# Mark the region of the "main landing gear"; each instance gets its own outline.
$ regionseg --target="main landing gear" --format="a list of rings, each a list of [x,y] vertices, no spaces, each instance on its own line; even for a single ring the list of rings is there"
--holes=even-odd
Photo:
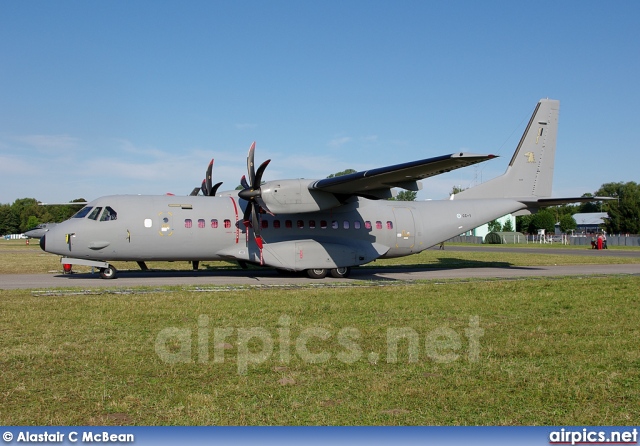
[[[331,270],[320,268],[314,269],[310,269],[306,270],[307,276],[313,279],[320,279],[325,278],[328,274],[334,278],[345,278],[349,276],[351,270],[350,267],[341,267],[339,268],[329,269]]]

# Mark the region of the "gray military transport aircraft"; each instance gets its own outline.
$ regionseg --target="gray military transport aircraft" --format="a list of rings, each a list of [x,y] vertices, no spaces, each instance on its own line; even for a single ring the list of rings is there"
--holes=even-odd
[[[203,184],[188,196],[151,196],[129,195],[105,196],[90,202],[71,218],[51,228],[39,241],[44,251],[61,255],[61,263],[85,265],[98,268],[102,278],[115,278],[118,272],[108,261],[136,261],[142,269],[146,269],[145,261],[192,261],[195,270],[202,260],[226,260],[263,265],[286,271],[304,271],[313,278],[349,276],[350,268],[382,258],[400,257],[420,252],[436,244],[507,214],[526,215],[546,206],[600,199],[596,198],[551,198],[559,106],[559,101],[544,99],[538,103],[505,173],[501,176],[457,194],[449,199],[420,202],[389,201],[391,189],[397,187],[415,191],[420,189],[419,180],[492,159],[494,155],[457,153],[319,180],[302,179],[261,181],[269,160],[254,168],[255,142],[250,148],[247,160],[248,176],[241,179],[243,190],[216,193],[220,184],[212,185],[212,160]]]

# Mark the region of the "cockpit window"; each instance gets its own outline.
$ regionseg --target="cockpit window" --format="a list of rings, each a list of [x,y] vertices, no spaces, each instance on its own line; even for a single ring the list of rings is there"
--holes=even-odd
[[[93,220],[97,220],[98,216],[99,216],[102,209],[102,207],[97,207],[89,214],[88,218]]]
[[[100,221],[105,221],[116,220],[117,218],[117,214],[111,207],[107,206],[101,216]]]
[[[83,218],[91,211],[93,207],[91,206],[85,206],[75,214],[74,214],[72,218]]]

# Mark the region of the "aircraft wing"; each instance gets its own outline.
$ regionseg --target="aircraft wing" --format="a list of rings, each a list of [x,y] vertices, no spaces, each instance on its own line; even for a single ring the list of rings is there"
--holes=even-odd
[[[452,154],[374,169],[316,181],[309,186],[309,190],[317,190],[335,194],[356,195],[380,198],[393,187],[398,187],[415,191],[420,190],[417,181],[440,174],[495,158],[495,155],[483,155],[459,152]]]

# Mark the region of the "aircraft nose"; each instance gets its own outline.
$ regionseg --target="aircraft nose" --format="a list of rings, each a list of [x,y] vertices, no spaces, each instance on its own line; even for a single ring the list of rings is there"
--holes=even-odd
[[[46,234],[40,238],[39,244],[40,248],[44,251],[46,251],[45,246],[46,248],[46,241],[45,243],[46,238]]]

